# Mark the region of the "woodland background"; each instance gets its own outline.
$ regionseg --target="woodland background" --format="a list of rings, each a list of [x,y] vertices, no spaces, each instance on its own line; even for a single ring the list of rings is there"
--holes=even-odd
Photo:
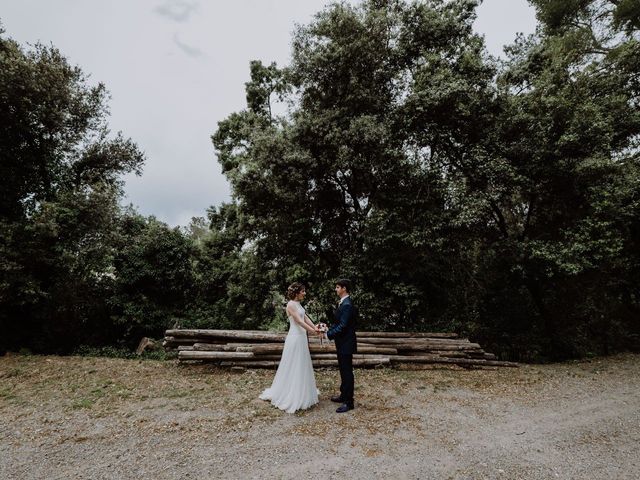
[[[301,280],[308,285],[308,310],[318,321],[334,298],[333,283],[339,276],[352,278],[363,330],[457,331],[507,360],[532,361],[556,360],[640,348],[640,3],[636,0],[532,0],[539,23],[536,35],[516,38],[503,62],[489,56],[472,26],[478,0],[440,1],[365,0],[358,7],[333,3],[293,34],[290,66],[250,62],[251,81],[246,84],[247,106],[212,128],[213,147],[234,194],[232,202],[210,208],[206,219],[196,217],[188,228],[174,228],[121,205],[125,173],[141,173],[145,157],[133,140],[109,132],[107,87],[93,84],[53,46],[22,47],[2,30],[0,42],[0,351],[26,349],[40,353],[69,353],[103,347],[133,348],[142,336],[160,337],[167,327],[257,329],[286,327],[279,306],[288,283]]]

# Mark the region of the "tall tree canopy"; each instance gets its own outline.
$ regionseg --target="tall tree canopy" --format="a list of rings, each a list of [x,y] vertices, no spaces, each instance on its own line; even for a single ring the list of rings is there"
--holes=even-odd
[[[119,204],[122,194],[123,174],[131,172],[140,173],[144,158],[142,153],[132,141],[119,134],[110,135],[107,125],[107,92],[102,84],[90,85],[80,68],[70,65],[59,51],[39,44],[28,51],[0,32],[0,172],[3,179],[0,190],[0,349],[26,347],[41,351],[68,351],[82,343],[113,343],[123,340],[133,328],[125,323],[150,325],[153,320],[135,315],[136,309],[127,304],[135,278],[131,269],[126,268],[136,251],[127,225],[137,218],[135,213],[122,210]],[[162,249],[162,227],[152,229],[155,252]],[[169,279],[180,277],[179,265],[169,262],[163,267],[172,269]],[[144,259],[147,271],[156,268],[157,258],[147,255]],[[165,293],[150,297],[157,301],[174,297]],[[147,292],[141,291],[136,287],[137,302]],[[125,322],[115,323],[128,308]],[[150,329],[134,329],[138,335]]]
[[[452,330],[471,337],[505,358],[520,360],[565,358],[640,347],[640,11],[637,0],[531,0],[540,22],[536,33],[506,47],[506,60],[492,58],[472,27],[479,0],[366,0],[357,6],[338,2],[327,7],[293,34],[291,63],[284,67],[252,60],[246,90],[246,107],[222,120],[211,137],[222,169],[232,187],[232,201],[209,209],[207,219],[196,219],[185,231],[120,207],[123,174],[141,170],[144,155],[131,140],[107,132],[107,93],[103,85],[93,85],[54,48],[39,46],[26,50],[0,33],[0,168],[5,180],[0,187],[0,317],[3,347],[69,351],[80,344],[133,343],[143,335],[158,335],[170,325],[229,328],[285,327],[279,303],[288,282],[304,281],[310,289],[308,309],[317,320],[333,297],[333,281],[346,276],[354,279],[363,329]]]
[[[638,64],[637,15],[627,2],[586,1],[580,2],[534,1],[541,24],[537,34],[509,46],[507,62],[492,60],[472,27],[478,2],[468,0],[412,2],[370,0],[356,7],[334,3],[294,34],[292,64],[281,70],[252,62],[251,81],[247,83],[247,108],[221,122],[213,138],[223,170],[232,184],[243,254],[258,259],[256,264],[281,287],[295,279],[308,281],[316,295],[327,298],[332,279],[348,275],[356,280],[365,327],[404,329],[456,328],[481,338],[510,356],[577,355],[621,345],[618,336],[637,332],[638,292],[631,279],[638,275]],[[277,94],[289,107],[287,115],[274,116],[270,107],[277,83]],[[267,314],[256,305],[255,318]]]

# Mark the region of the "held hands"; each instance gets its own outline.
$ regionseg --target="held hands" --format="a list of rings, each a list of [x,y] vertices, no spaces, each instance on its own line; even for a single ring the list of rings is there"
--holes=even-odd
[[[315,327],[317,333],[321,340],[326,339],[328,340],[328,337],[326,335],[327,330],[328,332],[328,328],[326,324],[322,323],[318,323]]]
[[[328,340],[328,337],[326,335],[326,333],[328,329],[325,323],[319,323],[315,325],[316,334],[317,333],[320,339],[321,346],[323,344],[323,340],[326,339]]]

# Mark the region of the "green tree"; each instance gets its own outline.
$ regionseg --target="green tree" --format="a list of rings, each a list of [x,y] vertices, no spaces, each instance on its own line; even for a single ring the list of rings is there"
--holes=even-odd
[[[144,217],[134,212],[125,212],[118,224],[118,230],[115,244],[117,247],[112,260],[113,293],[108,299],[112,319],[117,336],[117,340],[129,347],[134,347],[142,336],[161,338],[165,330],[185,316],[193,282],[192,264],[193,242],[177,228],[172,228],[152,217]]]
[[[542,25],[538,34],[528,39],[520,38],[508,51],[511,57],[498,79],[502,110],[496,130],[494,162],[502,160],[508,169],[498,184],[503,193],[494,204],[495,222],[501,238],[493,244],[500,262],[510,257],[509,277],[497,276],[490,293],[498,298],[515,298],[527,308],[517,312],[504,308],[505,301],[497,301],[486,311],[484,329],[510,332],[509,323],[514,323],[522,341],[514,349],[523,351],[527,342],[549,357],[575,356],[633,346],[626,340],[638,334],[638,290],[633,285],[638,273],[638,136],[640,132],[640,114],[638,110],[638,40],[631,16],[623,23],[619,19],[617,2],[600,1],[580,2],[534,1]]]
[[[238,258],[253,258],[278,290],[294,279],[306,281],[316,295],[324,296],[335,277],[347,275],[357,281],[364,327],[403,329],[453,328],[478,339],[505,356],[518,359],[560,358],[629,347],[626,339],[638,334],[638,208],[638,63],[637,18],[633,2],[584,1],[578,2],[534,1],[541,24],[536,36],[517,39],[502,64],[486,54],[482,39],[471,30],[478,2],[468,1],[395,2],[364,1],[358,8],[340,3],[327,8],[294,34],[292,64],[275,77],[291,84],[281,90],[293,108],[288,116],[274,118],[255,102],[222,122],[213,138],[224,171],[233,186],[243,244]],[[265,91],[265,78],[254,66],[247,91]],[[253,317],[264,315],[257,301]]]
[[[191,237],[196,245],[193,258],[193,288],[189,304],[189,314],[182,324],[186,327],[199,328],[239,328],[255,329],[267,326],[274,317],[279,307],[273,303],[273,293],[274,277],[269,267],[247,242],[242,229],[243,219],[237,204],[229,203],[209,210],[206,229],[202,228],[205,221],[201,219],[197,225],[191,224]]]
[[[105,300],[111,288],[110,272],[119,212],[118,202],[122,192],[122,174],[140,171],[144,157],[133,142],[119,135],[111,136],[106,125],[106,91],[103,85],[90,86],[81,70],[70,65],[56,48],[38,45],[27,51],[1,32],[0,36],[0,170],[3,180],[0,190],[0,321],[2,325],[4,348],[26,346],[45,351],[65,351],[82,339],[92,339],[108,328],[109,310]]]
[[[443,143],[457,125],[450,125],[449,108],[457,101],[468,132],[477,136],[477,111],[488,108],[481,103],[489,101],[493,67],[482,63],[482,40],[472,32],[474,2],[433,2],[409,5],[399,2],[366,2],[360,7],[336,5],[318,14],[315,21],[294,34],[293,62],[280,77],[292,83],[290,100],[296,107],[290,116],[270,121],[252,105],[222,122],[213,138],[223,169],[232,185],[243,220],[241,227],[251,247],[250,252],[264,264],[280,290],[291,280],[303,279],[328,302],[332,297],[332,281],[339,276],[349,275],[359,284],[364,326],[375,328],[426,328],[440,322],[451,324],[455,316],[449,309],[447,282],[441,273],[460,260],[440,250],[457,248],[446,244],[448,212],[442,213],[449,196],[439,163],[452,149],[435,152],[415,131],[439,126],[438,139]],[[439,96],[441,111],[426,125],[417,113],[412,121],[408,116],[423,108],[432,75],[443,84]],[[476,110],[466,111],[465,98],[456,98],[457,92],[480,88],[467,96],[477,103]],[[262,79],[252,75],[252,82],[261,84]],[[248,83],[248,92],[257,87]]]

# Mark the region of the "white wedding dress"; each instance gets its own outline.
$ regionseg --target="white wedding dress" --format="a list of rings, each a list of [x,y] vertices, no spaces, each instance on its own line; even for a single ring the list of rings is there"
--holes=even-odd
[[[289,413],[293,413],[297,410],[306,409],[318,403],[319,390],[317,389],[308,343],[306,330],[291,317],[289,317],[290,328],[285,341],[280,362],[274,379],[270,388],[265,389],[259,398],[265,400],[270,400],[273,405]],[[293,303],[294,308],[298,309],[301,318],[304,318],[305,311],[298,301],[290,301],[289,305]]]

